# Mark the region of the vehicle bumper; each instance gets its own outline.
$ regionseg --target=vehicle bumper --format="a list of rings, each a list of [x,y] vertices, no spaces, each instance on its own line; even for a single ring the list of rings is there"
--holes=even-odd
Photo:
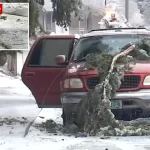
[[[139,108],[146,113],[149,113],[150,111],[150,89],[144,89],[146,90],[142,90],[130,92],[117,92],[116,96],[115,97],[112,101],[115,100],[121,100],[122,102],[122,106],[121,110],[123,111],[137,109]],[[63,107],[65,111],[70,112],[77,113],[76,105],[80,102],[83,96],[86,95],[86,92],[63,92],[61,96],[61,100]]]

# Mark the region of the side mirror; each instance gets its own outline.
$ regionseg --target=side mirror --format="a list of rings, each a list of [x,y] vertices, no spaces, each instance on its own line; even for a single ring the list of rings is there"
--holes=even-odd
[[[58,66],[59,65],[66,65],[67,64],[66,60],[66,56],[64,55],[57,55],[55,59],[55,60]]]

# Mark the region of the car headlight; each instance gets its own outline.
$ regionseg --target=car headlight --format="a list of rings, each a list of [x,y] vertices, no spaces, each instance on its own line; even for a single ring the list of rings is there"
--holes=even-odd
[[[143,85],[150,85],[150,76],[146,76],[143,82]]]
[[[83,84],[81,80],[82,79],[76,78],[69,78],[71,79],[66,79],[64,82],[64,88],[67,88],[65,89],[70,88],[83,88]]]

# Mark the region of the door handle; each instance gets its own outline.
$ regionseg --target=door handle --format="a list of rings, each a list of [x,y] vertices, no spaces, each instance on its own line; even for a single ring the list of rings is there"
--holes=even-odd
[[[33,72],[29,72],[25,73],[27,76],[34,76],[36,74]]]

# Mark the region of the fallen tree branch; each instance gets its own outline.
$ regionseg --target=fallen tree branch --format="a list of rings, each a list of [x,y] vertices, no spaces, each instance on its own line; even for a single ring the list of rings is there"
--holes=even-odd
[[[94,135],[99,132],[101,128],[108,127],[112,129],[118,128],[122,128],[122,127],[114,117],[110,109],[110,99],[111,99],[115,96],[114,94],[116,90],[120,87],[121,83],[120,81],[124,75],[125,72],[130,70],[131,68],[127,62],[130,60],[134,60],[132,59],[127,57],[127,56],[135,47],[136,46],[131,44],[128,48],[115,56],[111,59],[110,60],[111,63],[109,65],[107,75],[104,72],[105,77],[102,83],[97,85],[94,90],[90,91],[81,101],[78,106],[77,105],[79,114],[76,119],[75,122],[82,131],[88,133],[92,135]],[[121,66],[116,66],[116,62],[121,58],[123,58],[124,56],[124,60],[126,63]],[[109,83],[113,81],[112,77],[119,77],[116,79],[114,79],[116,86],[112,87],[113,86]],[[92,61],[90,59],[86,61],[88,62]],[[108,53],[107,55],[103,55],[107,57]],[[97,62],[95,63],[99,63],[101,62]],[[98,68],[98,70],[102,70],[100,69]]]

